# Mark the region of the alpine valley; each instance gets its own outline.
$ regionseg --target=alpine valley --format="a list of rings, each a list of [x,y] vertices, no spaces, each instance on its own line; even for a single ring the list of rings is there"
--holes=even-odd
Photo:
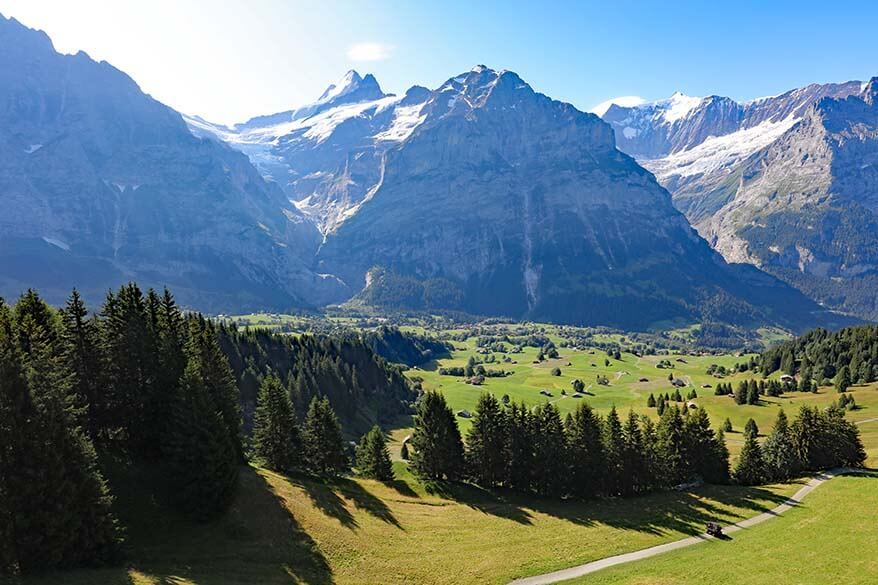
[[[92,299],[127,280],[174,288],[183,303],[206,311],[287,310],[345,303],[391,310],[440,311],[636,329],[701,321],[755,327],[772,324],[794,332],[813,326],[834,326],[878,315],[874,297],[855,292],[876,278],[875,212],[877,201],[875,82],[814,86],[742,105],[725,98],[674,98],[633,107],[611,106],[600,117],[538,93],[516,74],[479,65],[432,89],[415,86],[401,95],[386,94],[373,76],[349,72],[311,104],[228,127],[181,114],[149,97],[124,73],[85,54],[59,55],[45,34],[0,17],[0,295],[13,296],[34,285],[51,301],[60,301],[74,285]]]

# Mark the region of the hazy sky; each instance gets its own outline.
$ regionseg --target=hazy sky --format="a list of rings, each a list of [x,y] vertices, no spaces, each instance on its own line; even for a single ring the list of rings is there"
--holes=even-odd
[[[351,68],[375,74],[385,91],[402,92],[414,83],[434,87],[477,64],[516,71],[537,90],[585,109],[609,98],[628,94],[658,100],[678,90],[691,95],[719,94],[744,99],[775,94],[806,83],[864,79],[878,74],[878,45],[875,41],[878,1],[708,2],[661,1],[535,2],[464,0],[425,1],[181,0],[0,0],[0,13],[47,32],[61,52],[87,51],[94,59],[106,60],[131,75],[147,93],[179,110],[222,123],[240,122],[252,116],[284,110],[316,99],[328,85]]]

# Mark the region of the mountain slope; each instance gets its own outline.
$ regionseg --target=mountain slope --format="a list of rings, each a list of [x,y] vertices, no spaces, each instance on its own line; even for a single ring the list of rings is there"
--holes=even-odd
[[[696,228],[728,261],[752,263],[779,277],[827,305],[873,319],[878,317],[878,303],[865,291],[878,281],[874,253],[878,232],[874,215],[876,190],[872,160],[876,154],[873,98],[874,84],[853,83],[814,85],[739,105],[726,98],[703,98],[684,116],[670,124],[660,119],[660,103],[626,109],[612,106],[604,116],[623,137],[619,147],[641,156],[640,161],[673,193],[675,205],[684,212]]]
[[[198,136],[214,136],[247,154],[265,177],[277,183],[301,211],[313,219],[323,232],[330,231],[352,214],[380,178],[382,153],[407,137],[422,120],[419,111],[429,92],[425,88],[413,87],[403,97],[385,94],[371,74],[361,77],[356,71],[349,71],[339,82],[331,85],[317,101],[309,105],[285,112],[256,118],[232,128],[217,126],[196,117],[186,118],[191,130]]]
[[[354,289],[365,287],[359,298],[366,303],[424,309],[445,308],[526,318],[639,327],[660,321],[709,318],[741,323],[772,321],[792,327],[818,317],[819,309],[793,290],[752,269],[727,266],[695,233],[651,175],[615,148],[612,129],[598,118],[537,93],[512,72],[498,72],[479,66],[433,90],[419,110],[422,120],[407,138],[381,154],[381,176],[354,213],[327,235],[318,255],[319,270],[337,274]]]
[[[76,285],[94,299],[111,287],[131,278],[154,286],[173,285],[181,300],[207,310],[269,306],[284,307],[316,303],[335,286],[334,281],[314,274],[305,265],[319,242],[319,234],[275,185],[266,182],[243,155],[218,142],[194,137],[179,114],[142,93],[134,81],[105,62],[97,63],[84,54],[58,55],[47,35],[0,16],[0,197],[4,210],[0,217],[0,294],[15,295],[28,286],[37,286],[53,301],[59,301]]]

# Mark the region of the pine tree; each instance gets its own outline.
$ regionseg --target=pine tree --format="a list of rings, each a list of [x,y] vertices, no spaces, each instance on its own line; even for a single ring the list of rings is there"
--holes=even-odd
[[[384,435],[379,426],[375,425],[369,432],[362,437],[356,451],[356,463],[358,473],[364,477],[386,482],[394,479],[392,464]]]
[[[263,461],[266,467],[278,471],[287,471],[299,465],[301,461],[302,442],[299,430],[288,394],[276,376],[268,376],[262,382],[258,395],[254,419],[253,438],[254,455]]]
[[[243,462],[243,450],[241,438],[241,420],[239,391],[227,359],[220,348],[215,330],[201,317],[190,319],[187,354],[197,354],[202,364],[201,370],[205,387],[215,407],[223,420],[237,459]]]
[[[733,431],[733,427],[731,422],[729,418],[726,418],[723,424],[722,429],[724,432],[731,432]]]
[[[780,410],[771,433],[767,437],[763,446],[763,452],[766,465],[766,472],[769,479],[774,480],[786,480],[794,476],[799,471],[799,464],[787,418],[783,410]]]
[[[400,457],[403,461],[407,461],[411,458],[410,457],[408,446],[408,442],[403,442],[400,452]]]
[[[658,454],[663,467],[662,474],[665,480],[673,485],[682,483],[688,480],[690,473],[689,464],[684,443],[685,439],[684,421],[679,408],[674,404],[665,410],[656,428]]]
[[[757,437],[759,433],[758,427],[754,419],[750,418],[746,423],[744,433],[746,435],[751,434],[755,437]]]
[[[623,491],[624,475],[625,471],[624,462],[624,456],[625,444],[622,427],[617,411],[613,406],[604,421],[602,432],[602,441],[605,460],[604,491],[610,495],[620,495]]]
[[[745,380],[742,380],[736,388],[734,395],[734,399],[736,404],[741,405],[746,404],[749,394],[749,386]]]
[[[739,457],[734,473],[735,478],[741,485],[759,485],[765,480],[766,476],[765,464],[761,448],[754,433],[750,432],[745,432],[745,442]]]
[[[98,442],[102,430],[106,424],[106,413],[108,406],[104,389],[106,383],[103,377],[103,362],[98,334],[97,323],[87,318],[88,313],[84,303],[78,292],[74,289],[64,310],[60,313],[63,326],[61,335],[63,367],[70,377],[69,381],[76,405],[82,409],[84,415],[80,421],[92,440]]]
[[[631,409],[623,429],[622,486],[622,494],[627,495],[642,493],[648,490],[651,482],[648,476],[647,458],[644,440],[637,415]]]
[[[489,393],[483,393],[479,398],[475,409],[472,425],[466,439],[466,461],[469,475],[475,483],[487,487],[492,487],[500,484],[504,479],[506,463],[504,449],[506,417],[495,397]]]
[[[55,326],[24,311],[16,315],[17,322],[27,324],[28,330],[23,338],[15,329],[8,310],[0,304],[0,495],[3,499],[0,509],[0,569],[20,573],[106,562],[113,558],[118,548],[117,526],[111,511],[112,497],[98,467],[97,458],[91,441],[77,424],[77,414],[63,364],[51,346],[58,341],[55,332],[47,333],[43,326]],[[22,353],[18,343],[26,339],[26,353]]]
[[[167,476],[170,482],[172,502],[185,514],[197,520],[204,521],[216,516],[226,508],[233,499],[238,479],[238,471],[236,454],[224,422],[206,389],[199,359],[196,354],[189,359],[172,405],[171,418],[163,450],[166,454]]]
[[[566,443],[563,425],[557,407],[551,403],[545,403],[536,407],[533,414],[533,432],[532,436],[534,459],[534,474],[532,478],[533,488],[539,495],[557,497],[563,494],[567,480],[565,451]]]
[[[656,405],[656,400],[653,394],[651,393],[648,398],[647,402],[647,406],[650,408],[654,408]]]
[[[511,488],[521,492],[528,492],[531,488],[531,481],[534,474],[534,460],[532,436],[533,432],[533,423],[531,413],[525,405],[513,403],[507,410],[504,447],[504,458],[506,462],[506,467],[504,477],[504,484]]]
[[[846,365],[841,367],[836,376],[835,388],[838,393],[846,392],[851,385],[851,378],[850,371],[849,367]]]
[[[580,402],[565,427],[570,473],[570,492],[581,498],[590,498],[596,496],[600,492],[605,471],[605,461],[602,437],[603,422],[588,403]]]
[[[459,478],[463,469],[464,461],[463,444],[453,413],[440,393],[427,391],[419,400],[415,416],[415,425],[411,441],[411,466],[414,472],[422,478],[430,480],[455,480]]]
[[[348,463],[339,421],[327,397],[319,399],[315,397],[310,404],[303,428],[302,437],[306,465],[314,473],[327,476],[335,476],[347,469]]]

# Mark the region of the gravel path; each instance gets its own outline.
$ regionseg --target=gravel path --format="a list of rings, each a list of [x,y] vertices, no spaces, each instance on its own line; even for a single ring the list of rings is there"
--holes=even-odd
[[[671,551],[701,543],[713,537],[704,534],[698,535],[632,552],[609,557],[566,569],[540,575],[515,580],[510,585],[547,585],[580,577],[610,567],[648,558]],[[782,514],[796,505],[808,494],[826,481],[840,474],[857,472],[860,470],[835,469],[820,474],[813,478],[782,504],[766,512],[723,528],[724,534],[731,534],[758,524]],[[859,423],[870,422],[877,419],[863,420]]]

